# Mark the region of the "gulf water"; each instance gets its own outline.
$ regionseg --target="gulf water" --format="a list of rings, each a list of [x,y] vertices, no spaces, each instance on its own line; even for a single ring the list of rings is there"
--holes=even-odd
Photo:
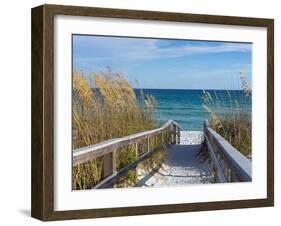
[[[186,90],[164,89],[143,89],[144,96],[148,95],[152,95],[156,100],[158,104],[156,115],[157,121],[161,124],[170,119],[174,120],[182,126],[182,130],[186,130],[195,131],[202,130],[204,120],[209,118],[209,114],[203,107],[202,97],[203,95],[203,90]],[[237,109],[237,106],[244,106],[248,113],[251,114],[251,97],[245,97],[242,90],[204,90],[211,94],[212,98],[220,100],[220,105],[224,105],[224,109],[229,109],[233,108]],[[135,89],[135,92],[138,99],[142,98],[141,97],[139,89]],[[213,106],[214,108],[217,106]]]

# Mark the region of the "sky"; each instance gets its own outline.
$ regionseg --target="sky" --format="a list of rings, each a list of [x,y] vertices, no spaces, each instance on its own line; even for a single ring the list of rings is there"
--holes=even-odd
[[[239,72],[242,71],[245,75],[251,88],[252,81],[252,44],[248,43],[219,42],[188,40],[136,38],[85,35],[73,35],[73,70],[78,72],[82,71],[91,79],[93,72],[98,73],[106,70],[108,67],[114,72],[122,73],[125,78],[128,79],[135,88],[184,89],[241,89],[241,85]],[[138,80],[138,85],[134,82]]]

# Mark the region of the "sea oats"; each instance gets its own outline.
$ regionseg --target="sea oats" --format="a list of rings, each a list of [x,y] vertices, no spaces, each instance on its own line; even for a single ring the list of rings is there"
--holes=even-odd
[[[233,97],[231,95],[229,91],[227,92],[229,100],[230,106],[227,106],[224,100],[214,91],[213,97],[209,92],[203,90],[202,101],[202,107],[209,113],[210,119],[209,119],[211,127],[215,130],[225,138],[239,151],[246,156],[250,158],[252,150],[251,145],[251,126],[251,116],[246,108],[247,104],[243,102],[247,101],[247,99],[251,98],[251,90],[249,86],[244,73],[240,72],[240,76],[242,87],[244,97],[239,101]]]
[[[121,73],[114,73],[109,69],[103,72],[93,74],[93,79],[94,87],[91,87],[87,78],[84,74],[74,73],[73,78],[73,89],[74,93],[73,106],[73,129],[76,135],[73,141],[74,148],[78,148],[91,145],[109,139],[120,137],[155,128],[157,125],[154,113],[157,103],[154,97],[150,95],[145,98],[143,93],[141,103],[138,103],[133,87],[125,78]],[[84,189],[91,188],[103,178],[103,158],[98,158],[77,166],[73,168],[73,189]],[[117,160],[117,169],[136,159],[134,147],[128,146],[118,151]],[[122,186],[128,186],[135,182],[136,176],[130,172],[130,175],[126,176],[126,183],[122,182]],[[150,146],[159,145],[165,142],[156,137],[152,137]],[[163,161],[163,156],[160,151],[154,158],[159,163]],[[151,167],[152,161],[147,161],[143,166]],[[145,151],[145,147],[140,145],[139,152],[143,148]]]

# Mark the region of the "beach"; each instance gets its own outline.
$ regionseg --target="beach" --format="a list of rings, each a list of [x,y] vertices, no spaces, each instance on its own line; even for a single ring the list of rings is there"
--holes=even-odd
[[[168,151],[167,156],[167,160],[163,164],[161,168],[157,171],[151,171],[148,175],[147,173],[142,175],[140,171],[138,187],[150,187],[177,186],[189,184],[204,184],[212,182],[212,177],[211,173],[210,166],[207,162],[202,162],[197,155],[200,150],[203,139],[203,132],[199,131],[181,131],[181,137],[180,144],[172,146]]]

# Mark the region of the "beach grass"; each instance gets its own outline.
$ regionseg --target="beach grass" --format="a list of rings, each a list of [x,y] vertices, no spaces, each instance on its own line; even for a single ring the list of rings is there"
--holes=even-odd
[[[243,94],[242,98],[238,100],[233,97],[229,91],[228,94],[228,104],[226,104],[224,99],[222,99],[216,92],[211,96],[210,92],[204,91],[202,96],[203,104],[204,109],[209,113],[209,120],[210,126],[227,140],[239,151],[244,155],[250,159],[252,155],[252,144],[251,139],[252,135],[252,131],[251,114],[247,108],[247,102],[251,96],[251,90],[245,77],[241,71],[240,75],[241,83]]]
[[[73,75],[73,134],[75,134],[73,141],[73,148],[75,149],[96,144],[103,141],[144,131],[153,129],[158,127],[155,114],[156,114],[157,103],[153,96],[145,96],[142,94],[141,102],[137,100],[133,87],[121,74],[112,72],[109,68],[106,71],[93,74],[92,80],[94,88],[91,87],[88,77],[81,72],[75,72]],[[81,189],[89,189],[93,187],[103,179],[103,158],[101,157],[73,167],[73,179],[72,184],[74,190]],[[117,151],[117,170],[122,168],[138,158],[134,144]],[[130,171],[122,180],[118,186],[127,187],[137,183],[137,175],[136,171]],[[161,140],[154,136],[151,140],[151,148],[158,146],[165,148],[165,141]],[[163,152],[156,152],[162,154],[156,154],[151,157],[159,160],[154,162],[163,162]],[[140,153],[145,152],[145,145],[140,143],[138,148]],[[144,163],[142,167],[147,166],[152,169],[153,164],[149,163]]]

